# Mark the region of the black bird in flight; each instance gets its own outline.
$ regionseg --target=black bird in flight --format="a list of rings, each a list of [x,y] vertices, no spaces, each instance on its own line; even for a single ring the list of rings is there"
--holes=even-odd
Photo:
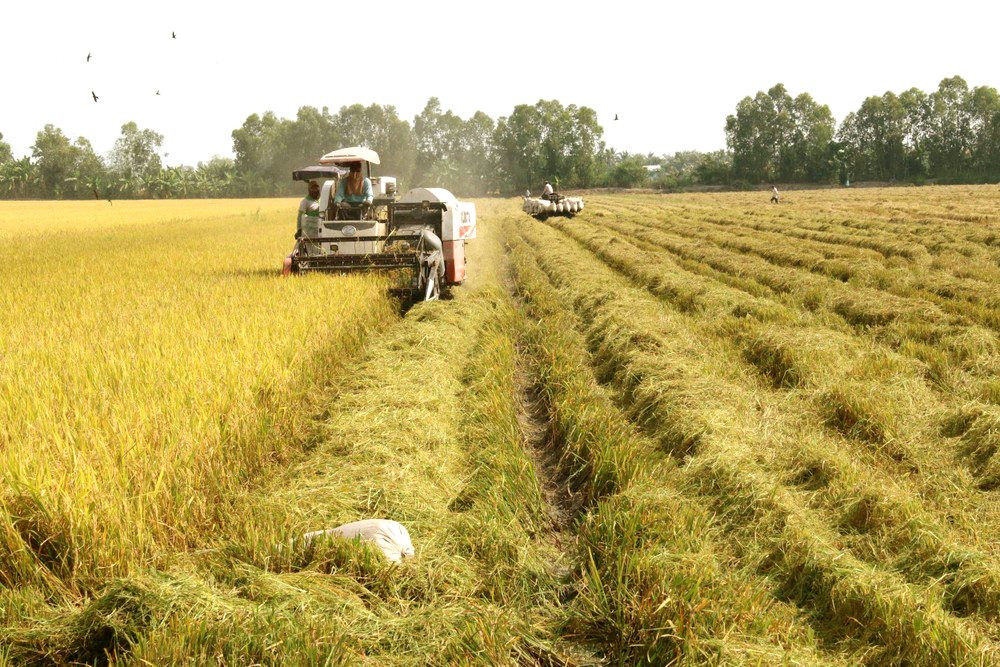
[[[92,186],[92,191],[95,197],[96,198],[94,199],[99,201],[101,197],[97,188]],[[110,205],[113,205],[113,202],[109,194],[106,198],[106,199]]]
[[[615,114],[615,118],[614,119],[615,121],[619,120],[618,115],[619,114]]]
[[[99,99],[93,91],[92,92],[93,101],[96,103],[98,100]]]
[[[172,31],[172,38],[175,39],[176,39],[176,33]]]
[[[160,96],[160,92],[158,89],[155,94],[155,95]]]
[[[89,52],[86,58],[86,62],[87,60],[88,64],[92,56],[91,52],[90,54]]]

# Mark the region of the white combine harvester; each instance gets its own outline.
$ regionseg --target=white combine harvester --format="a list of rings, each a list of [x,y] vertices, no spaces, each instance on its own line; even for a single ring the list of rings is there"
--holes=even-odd
[[[285,259],[283,274],[315,271],[338,272],[411,269],[412,277],[407,286],[395,290],[411,300],[433,300],[439,298],[443,288],[463,283],[466,276],[465,242],[476,237],[476,209],[473,203],[461,202],[447,190],[440,188],[415,188],[396,198],[396,178],[388,177],[372,178],[374,200],[370,206],[337,206],[334,201],[339,179],[346,175],[351,164],[361,162],[371,178],[371,165],[380,163],[378,153],[369,149],[353,147],[334,151],[323,156],[318,165],[293,172],[293,179],[303,181],[316,180],[321,182],[319,204],[319,232],[317,236],[304,236],[298,239],[294,249]]]
[[[571,217],[584,209],[584,202],[582,197],[574,197],[555,194],[551,194],[548,198],[524,196],[522,210],[536,218],[542,220],[551,215],[559,215]]]

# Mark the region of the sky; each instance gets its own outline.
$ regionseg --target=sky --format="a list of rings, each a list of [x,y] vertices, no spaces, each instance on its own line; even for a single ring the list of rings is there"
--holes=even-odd
[[[793,95],[806,91],[830,107],[838,121],[870,95],[916,87],[930,92],[944,76],[962,75],[971,85],[1000,86],[994,35],[1000,14],[1000,2],[949,1],[735,2],[547,2],[343,1],[294,3],[221,0],[24,2],[0,1],[0,131],[17,156],[28,154],[39,129],[51,122],[72,138],[84,135],[102,155],[111,149],[123,123],[133,120],[164,135],[165,164],[191,164],[232,153],[231,133],[251,113],[269,110],[289,118],[303,105],[336,109],[353,102],[391,104],[410,122],[432,95],[464,118],[481,109],[494,118],[509,114],[515,105],[546,98],[596,109],[607,144],[621,151],[663,153],[724,148],[724,120],[741,98],[782,82]],[[317,156],[336,147],[316,146]]]

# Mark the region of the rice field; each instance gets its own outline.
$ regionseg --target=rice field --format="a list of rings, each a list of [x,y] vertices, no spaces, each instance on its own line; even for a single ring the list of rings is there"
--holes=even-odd
[[[277,276],[293,227],[294,201],[3,203],[0,213],[0,659],[14,664],[124,663],[129,664],[994,664],[1000,661],[1000,337],[1000,189],[985,186],[789,192],[777,206],[760,193],[668,195],[594,194],[575,218],[529,219],[515,200],[479,200],[480,238],[469,246],[471,279],[448,300],[416,306],[402,317],[379,276]],[[336,540],[307,548],[296,535],[370,516],[395,519],[409,527],[417,558],[392,566],[371,548]]]

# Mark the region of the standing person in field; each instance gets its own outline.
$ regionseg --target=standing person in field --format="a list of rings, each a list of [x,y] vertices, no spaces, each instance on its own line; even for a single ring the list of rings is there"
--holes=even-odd
[[[770,201],[775,204],[779,203],[779,193],[776,186],[772,186],[772,192]]]
[[[297,220],[296,239],[303,237],[315,237],[319,235],[320,215],[319,205],[320,187],[317,181],[311,179],[308,184],[307,196],[300,202]],[[304,251],[309,254],[318,247],[314,244],[306,242],[303,246]]]
[[[541,199],[549,200],[551,195],[555,192],[551,184],[546,180],[544,184],[541,196]]]
[[[350,173],[339,181],[334,200],[335,205],[341,206],[346,202],[347,204],[369,206],[373,200],[373,187],[370,179],[364,176],[361,162],[355,162],[350,164]]]

